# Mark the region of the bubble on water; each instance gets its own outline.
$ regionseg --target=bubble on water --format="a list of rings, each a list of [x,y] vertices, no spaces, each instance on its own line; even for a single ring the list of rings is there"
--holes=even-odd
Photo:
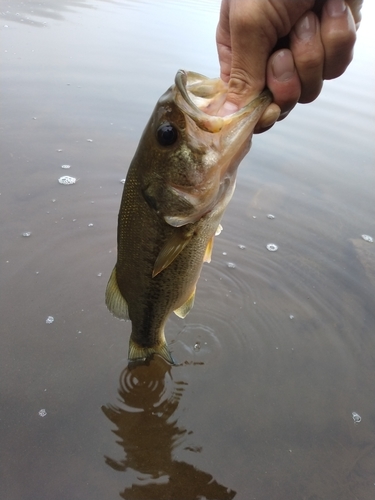
[[[24,237],[30,237],[31,236],[31,232],[23,232],[22,235]]]
[[[246,246],[242,244],[240,244],[239,243],[238,248],[242,250],[247,248],[246,247]]]
[[[93,142],[93,140],[91,139],[87,139],[87,142]]]
[[[227,267],[230,268],[236,268],[236,264],[232,262],[227,262]]]
[[[358,413],[354,412],[352,412],[352,417],[355,424],[357,424],[361,422],[361,417]]]
[[[267,217],[269,219],[275,219],[275,216],[272,214],[268,214]]]
[[[125,184],[125,178],[124,178],[120,180],[120,183]]]
[[[65,164],[60,166],[62,167],[60,168],[65,169],[69,169],[72,167],[69,165]]]
[[[365,234],[362,234],[361,236],[363,240],[364,240],[371,243],[375,240],[372,239],[374,238],[370,236]]]
[[[77,179],[73,177],[67,176],[63,176],[58,179],[58,182],[63,185],[71,185],[76,183]]]
[[[267,250],[272,251],[270,252],[274,252],[278,250],[278,246],[277,245],[273,243],[270,243],[266,245]]]
[[[40,409],[38,413],[40,417],[45,417],[47,414],[46,410],[44,409]]]
[[[92,227],[95,225],[93,223],[89,223],[88,226],[88,227]]]
[[[52,324],[54,321],[54,317],[50,316],[48,316],[46,320],[46,324]]]

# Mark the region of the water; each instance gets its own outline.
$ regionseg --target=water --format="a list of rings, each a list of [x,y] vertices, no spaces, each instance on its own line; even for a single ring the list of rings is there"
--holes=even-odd
[[[126,358],[131,325],[113,318],[104,305],[104,289],[116,257],[116,226],[123,179],[141,134],[158,97],[167,89],[179,67],[213,76],[219,74],[214,39],[219,1],[50,1],[42,2],[2,2],[0,27],[2,59],[0,226],[1,255],[0,468],[2,498],[6,500],[61,499],[244,499],[371,500],[375,493],[375,407],[374,403],[375,357],[375,247],[369,240],[375,236],[374,197],[374,41],[371,2],[366,2],[354,63],[341,79],[327,83],[317,102],[297,108],[288,119],[254,140],[252,150],[240,167],[236,192],[222,223],[224,231],[216,237],[211,263],[204,266],[193,311],[183,320],[173,316],[167,325],[167,337],[178,366],[169,368],[159,360],[129,369]],[[58,185],[62,164],[80,181],[72,187]],[[277,252],[266,251],[268,242],[277,242]]]

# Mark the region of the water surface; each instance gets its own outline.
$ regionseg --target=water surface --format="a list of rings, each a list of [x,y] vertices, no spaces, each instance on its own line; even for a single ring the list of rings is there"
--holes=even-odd
[[[179,67],[214,76],[219,74],[214,39],[219,1],[54,1],[1,3],[1,147],[2,165],[0,189],[1,292],[0,407],[1,431],[0,466],[2,497],[6,500],[32,500],[36,498],[156,500],[231,499],[371,500],[375,493],[375,246],[361,235],[375,236],[374,37],[370,21],[374,9],[366,3],[354,61],[343,77],[327,84],[315,103],[297,107],[288,119],[254,140],[252,150],[239,169],[237,190],[223,221],[224,230],[215,242],[212,263],[204,266],[194,308],[184,320],[172,316],[167,326],[167,338],[179,366],[169,368],[160,360],[129,370],[126,357],[131,324],[114,319],[104,306],[104,288],[116,258],[116,226],[123,179],[143,129],[159,96],[169,87]],[[76,184],[62,185],[57,180],[66,174],[77,179]],[[267,250],[269,243],[278,246],[276,251]]]

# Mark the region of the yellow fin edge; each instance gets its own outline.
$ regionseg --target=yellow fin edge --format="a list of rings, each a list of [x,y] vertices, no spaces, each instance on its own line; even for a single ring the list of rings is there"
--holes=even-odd
[[[129,343],[128,359],[132,362],[144,361],[156,354],[163,358],[167,363],[174,365],[175,362],[170,352],[166,343],[158,345],[151,347],[144,347],[140,346],[130,338]]]
[[[185,318],[192,308],[194,304],[196,289],[195,287],[191,295],[185,303],[174,311],[174,312],[177,316],[181,318]]]
[[[122,295],[118,287],[117,279],[116,274],[116,266],[112,272],[107,285],[105,296],[105,302],[107,307],[111,313],[120,319],[129,319],[128,308],[127,302]]]

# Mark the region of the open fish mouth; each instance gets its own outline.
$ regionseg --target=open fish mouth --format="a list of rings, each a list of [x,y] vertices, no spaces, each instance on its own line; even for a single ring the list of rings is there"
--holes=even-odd
[[[244,107],[232,114],[222,117],[217,115],[217,113],[225,101],[228,89],[228,85],[219,78],[213,79],[208,78],[203,75],[194,72],[179,70],[176,75],[175,80],[175,101],[179,108],[191,118],[198,126],[201,129],[211,133],[216,133],[221,131],[224,126],[241,121],[257,110],[256,116],[258,120],[272,100],[272,94],[268,89],[264,90],[261,94]]]

